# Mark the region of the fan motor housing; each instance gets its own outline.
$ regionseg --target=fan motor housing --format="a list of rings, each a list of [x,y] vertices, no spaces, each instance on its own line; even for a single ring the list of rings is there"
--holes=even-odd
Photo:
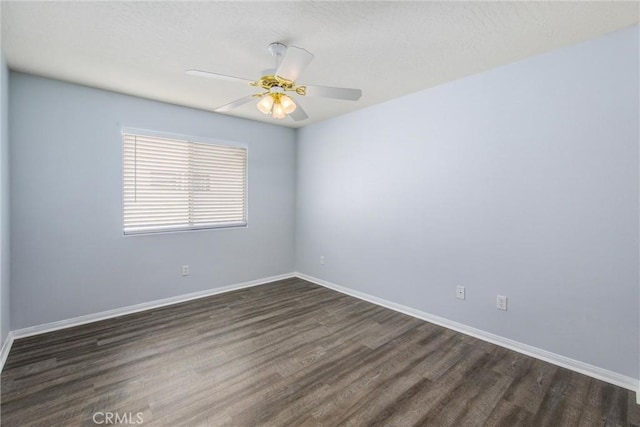
[[[279,87],[286,91],[295,91],[299,95],[305,95],[306,91],[306,87],[302,86],[295,87],[294,82],[284,79],[275,75],[263,75],[260,79],[253,83],[254,86],[260,87],[268,91],[269,91],[274,87]]]
[[[285,90],[293,90],[293,82],[283,79],[274,75],[265,75],[260,78],[256,83],[256,85],[265,89],[268,90],[275,86],[283,88]]]

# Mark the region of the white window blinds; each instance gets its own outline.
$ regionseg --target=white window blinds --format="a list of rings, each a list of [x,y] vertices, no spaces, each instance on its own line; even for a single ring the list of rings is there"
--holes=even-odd
[[[243,148],[182,140],[130,134],[124,133],[124,177],[123,182],[124,234],[225,227],[246,225],[247,200],[247,150]]]

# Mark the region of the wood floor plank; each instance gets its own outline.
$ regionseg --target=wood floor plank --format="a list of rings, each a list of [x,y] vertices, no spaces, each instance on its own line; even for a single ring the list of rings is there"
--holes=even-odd
[[[533,421],[539,425],[549,425],[552,423],[557,423],[564,426],[579,426],[583,405],[586,398],[591,380],[583,375],[559,367],[552,379],[548,390],[539,408]],[[588,422],[583,417],[582,422]]]
[[[515,379],[504,395],[505,399],[533,413],[537,413],[540,406],[546,395],[554,375],[559,368],[555,366],[537,359],[529,358],[524,364],[527,368],[520,370],[518,375],[515,375]]]
[[[636,397],[634,393],[629,393],[628,396],[627,408],[628,410],[628,421],[631,426],[636,427],[640,427],[640,405],[636,404]],[[597,381],[601,384],[603,382]],[[592,404],[593,407],[597,405]]]
[[[640,409],[632,392],[491,344],[295,278],[16,340],[2,372],[0,398],[1,426],[50,425],[79,426],[94,425],[93,416],[99,412],[112,412],[131,417],[142,416],[144,426],[412,426],[619,426],[640,427]]]
[[[485,424],[486,427],[521,427],[534,425],[532,423],[533,414],[525,409],[524,409],[505,400],[500,400],[490,415]]]

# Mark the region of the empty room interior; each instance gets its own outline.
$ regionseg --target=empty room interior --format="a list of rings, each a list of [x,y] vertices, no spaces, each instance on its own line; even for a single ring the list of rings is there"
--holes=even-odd
[[[640,426],[640,3],[636,1],[553,2],[453,1],[377,2],[1,1],[0,90],[0,425],[5,426],[141,425],[146,426]]]

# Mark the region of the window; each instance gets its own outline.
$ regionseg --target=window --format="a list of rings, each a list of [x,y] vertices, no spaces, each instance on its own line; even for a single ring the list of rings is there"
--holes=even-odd
[[[133,234],[168,231],[244,226],[247,222],[246,186],[247,182],[247,148],[124,133],[123,199],[124,213],[124,234]]]

